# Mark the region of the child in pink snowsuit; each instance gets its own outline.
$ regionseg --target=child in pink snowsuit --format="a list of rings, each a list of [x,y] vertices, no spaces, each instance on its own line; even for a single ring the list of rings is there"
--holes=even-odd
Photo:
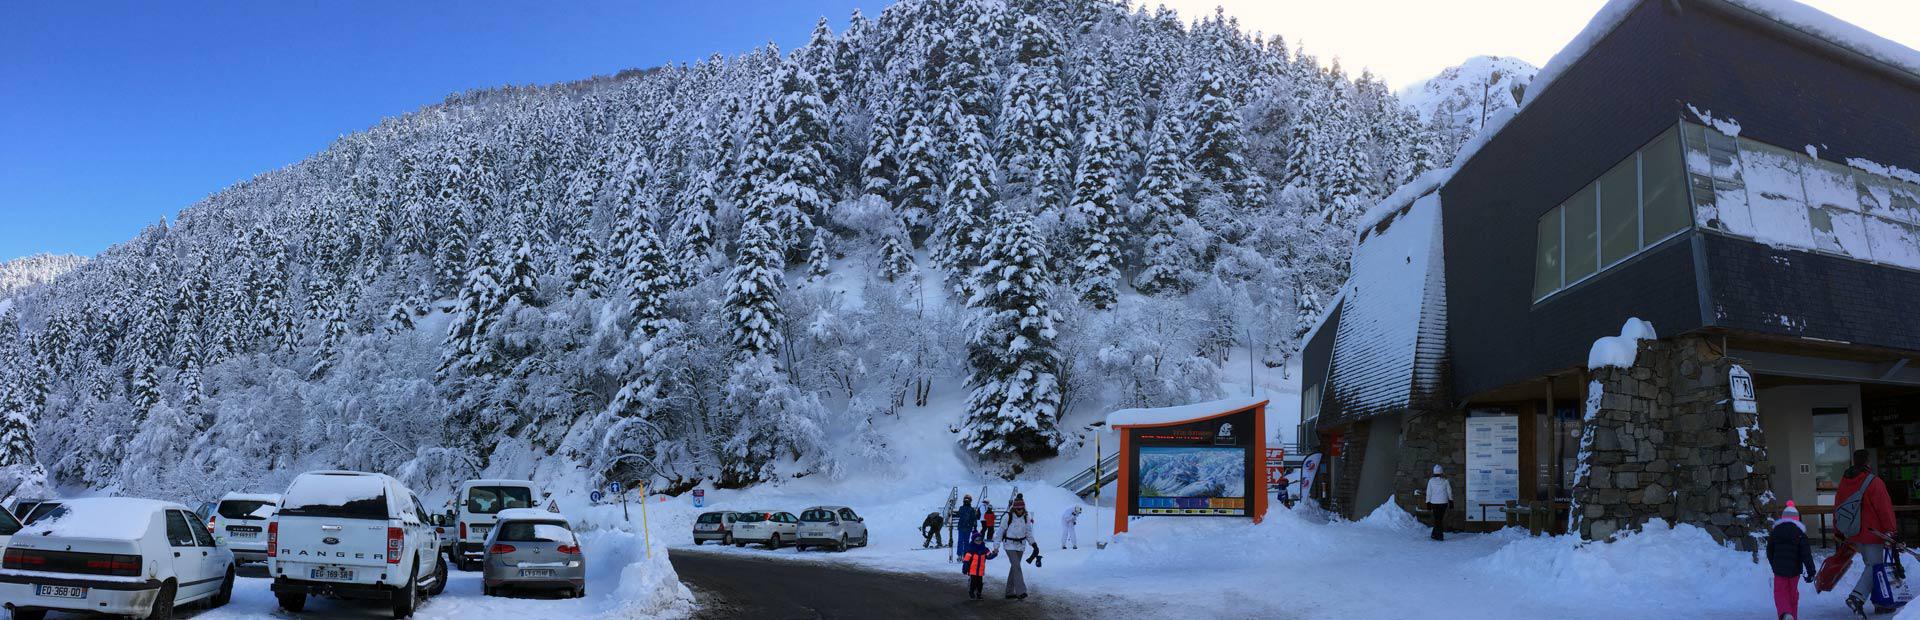
[[[1789,501],[1769,534],[1767,545],[1767,554],[1774,576],[1772,582],[1777,618],[1781,620],[1794,620],[1798,618],[1799,591],[1797,582],[1802,578],[1811,583],[1817,570],[1813,560],[1810,544],[1794,503]]]

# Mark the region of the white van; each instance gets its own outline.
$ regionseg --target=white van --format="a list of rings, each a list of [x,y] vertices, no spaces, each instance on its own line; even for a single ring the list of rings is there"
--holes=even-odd
[[[391,601],[393,618],[411,616],[422,595],[438,594],[446,584],[446,564],[440,557],[436,535],[414,493],[397,480],[384,474],[341,471],[301,473],[282,496],[281,505],[267,526],[268,568],[280,607],[290,612],[302,612],[308,595]]]
[[[171,618],[175,606],[204,601],[208,607],[221,607],[232,598],[235,568],[231,552],[209,535],[196,514],[180,503],[134,498],[86,498],[65,500],[18,531],[7,544],[0,566],[0,602],[16,620],[38,620],[53,611],[120,615],[161,619]]]
[[[468,571],[480,570],[484,559],[488,535],[502,509],[537,508],[541,496],[532,482],[525,480],[493,479],[477,479],[463,482],[455,494],[457,530],[456,547],[460,570]]]
[[[215,503],[205,518],[209,532],[232,550],[238,561],[244,563],[266,562],[267,558],[267,526],[279,503],[281,497],[276,494],[260,494],[228,493]]]

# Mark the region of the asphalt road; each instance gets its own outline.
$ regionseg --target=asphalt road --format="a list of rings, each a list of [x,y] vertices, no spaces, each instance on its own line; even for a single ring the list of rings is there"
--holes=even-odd
[[[750,618],[771,620],[896,618],[960,619],[983,618],[1007,619],[1092,617],[1086,608],[1075,609],[1074,601],[1034,594],[1024,601],[1004,600],[1002,582],[990,575],[987,580],[984,600],[968,600],[965,579],[956,566],[950,579],[920,575],[859,570],[831,564],[748,557],[675,549],[669,557],[681,580],[694,590],[700,611],[695,618],[710,619]]]

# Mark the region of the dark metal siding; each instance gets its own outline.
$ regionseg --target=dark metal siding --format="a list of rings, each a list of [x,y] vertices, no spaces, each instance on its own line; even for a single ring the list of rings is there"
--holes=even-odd
[[[1891,348],[1920,351],[1920,272],[1879,266],[1843,258],[1800,251],[1774,249],[1758,243],[1716,234],[1704,235],[1716,324],[1727,328],[1780,335],[1811,337]]]
[[[1321,416],[1329,415],[1328,407],[1333,406],[1330,399],[1325,396],[1333,391],[1327,379],[1332,354],[1334,337],[1338,330],[1342,302],[1334,306],[1330,311],[1330,315],[1307,343],[1302,352],[1302,393],[1303,397],[1315,386],[1321,386]],[[1302,410],[1303,416],[1306,409],[1304,400]]]
[[[1662,2],[1644,2],[1490,141],[1442,188],[1451,369],[1455,394],[1466,396],[1538,376],[1551,370],[1582,365],[1593,340],[1616,333],[1627,317],[1651,320],[1661,333],[1678,333],[1702,326],[1691,252],[1683,235],[1535,306],[1532,297],[1534,237],[1538,218],[1678,121],[1683,105],[1678,84],[1686,74],[1687,58],[1673,42],[1682,38],[1683,20]]]

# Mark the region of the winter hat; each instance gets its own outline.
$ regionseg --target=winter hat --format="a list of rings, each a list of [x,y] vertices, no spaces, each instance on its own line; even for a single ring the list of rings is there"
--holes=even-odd
[[[1023,495],[1016,495],[1011,501],[1009,508],[1011,511],[1024,513],[1026,511]]]
[[[1443,474],[1443,466],[1439,464],[1435,464],[1432,469],[1432,473],[1435,475],[1439,475]]]
[[[1799,512],[1794,502],[1790,500],[1787,503],[1782,513],[1781,518],[1799,521],[1800,517]]]

